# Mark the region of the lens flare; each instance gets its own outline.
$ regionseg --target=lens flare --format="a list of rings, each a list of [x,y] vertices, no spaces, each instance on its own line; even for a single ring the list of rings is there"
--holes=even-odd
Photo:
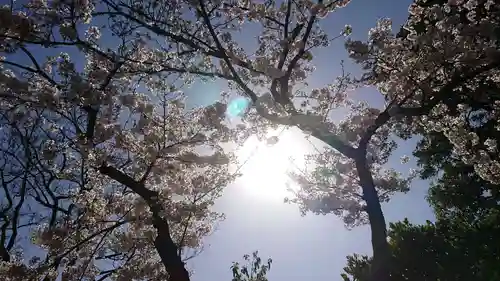
[[[231,117],[238,117],[244,115],[244,114],[247,110],[251,102],[247,99],[242,97],[240,97],[231,101],[227,109],[227,115]]]

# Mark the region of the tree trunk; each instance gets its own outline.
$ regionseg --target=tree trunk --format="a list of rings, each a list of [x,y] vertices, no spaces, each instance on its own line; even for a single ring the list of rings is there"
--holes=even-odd
[[[9,253],[6,248],[5,248],[3,244],[0,244],[0,253],[1,261],[5,262],[9,262],[10,261],[10,257]]]
[[[370,281],[387,281],[389,277],[389,273],[388,266],[390,262],[390,255],[389,246],[387,240],[387,235],[386,224],[379,199],[370,170],[366,162],[366,158],[364,157],[356,159],[356,166],[361,186],[363,190],[363,197],[366,202],[366,210],[368,214],[371,231],[371,237],[373,253],[373,258]]]
[[[137,181],[124,173],[113,167],[103,164],[99,169],[100,172],[119,182],[129,188],[144,199],[150,208],[153,216],[153,225],[157,230],[157,237],[155,238],[154,245],[159,255],[166,270],[170,277],[169,281],[190,281],[190,276],[180,255],[177,246],[171,236],[169,225],[167,220],[160,215],[164,209],[158,201],[158,193],[146,188],[143,183]]]
[[[175,244],[171,238],[168,223],[161,218],[155,215],[152,216],[156,217],[153,220],[153,224],[157,230],[157,236],[154,242],[155,247],[166,269],[169,274],[169,281],[190,281],[189,272],[186,270],[185,265],[178,253],[179,253],[178,248]]]

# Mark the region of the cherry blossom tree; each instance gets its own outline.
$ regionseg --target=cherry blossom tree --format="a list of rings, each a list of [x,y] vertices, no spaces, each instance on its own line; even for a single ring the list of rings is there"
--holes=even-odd
[[[56,280],[57,276],[67,280],[190,280],[189,273],[183,262],[198,254],[203,247],[202,238],[210,233],[222,215],[211,210],[214,201],[234,176],[227,170],[235,158],[221,148],[237,131],[226,126],[223,121],[226,106],[221,102],[202,108],[186,109],[178,77],[160,71],[152,76],[156,69],[138,62],[145,57],[159,55],[144,53],[141,39],[129,40],[129,26],[109,26],[117,34],[123,33],[121,42],[108,48],[98,44],[100,30],[88,24],[92,3],[84,1],[33,1],[24,6],[14,4],[0,8],[0,50],[3,56],[0,65],[0,137],[1,141],[0,252],[1,256],[0,273],[2,280]],[[180,59],[165,53],[164,61]]]
[[[341,38],[351,32],[348,25],[332,37],[317,25],[319,19],[346,5],[350,1],[328,1],[315,3],[311,1],[287,1],[281,4],[271,1],[260,2],[252,1],[107,1],[100,7],[93,7],[92,17],[107,17],[113,26],[130,26],[136,30],[135,35],[141,39],[141,57],[136,60],[143,67],[142,71],[152,75],[166,72],[208,78],[221,78],[227,80],[230,88],[248,97],[254,104],[244,118],[245,123],[261,128],[278,125],[295,126],[328,144],[332,149],[315,157],[324,170],[333,171],[330,176],[319,179],[301,176],[296,177],[303,187],[292,200],[300,205],[304,211],[309,210],[320,213],[335,213],[343,217],[347,224],[351,226],[369,221],[372,228],[372,237],[375,259],[381,266],[388,253],[387,247],[385,221],[380,204],[381,200],[387,200],[393,192],[408,190],[408,181],[394,171],[383,167],[395,145],[390,139],[389,112],[353,102],[348,95],[357,83],[346,73],[321,89],[315,89],[304,95],[295,95],[294,88],[306,84],[306,78],[314,70],[311,51],[314,47],[327,46],[332,39]],[[257,49],[253,55],[249,53],[232,38],[249,22],[259,22],[263,31],[257,40]],[[330,116],[331,111],[339,108],[347,108],[350,113],[347,119],[337,124]],[[176,53],[178,59],[166,60],[165,55]],[[384,276],[383,268],[379,265],[380,271],[375,275]]]
[[[381,19],[371,31],[366,42],[347,40],[346,46],[352,58],[362,66],[365,72],[361,79],[354,79],[345,74],[324,87],[304,93],[298,90],[315,68],[311,64],[312,52],[315,47],[327,46],[331,40],[339,37],[322,30],[318,22],[350,1],[286,1],[279,3],[272,1],[172,1],[160,3],[156,1],[127,1],[105,0],[105,11],[93,12],[95,16],[106,15],[117,25],[131,24],[150,36],[144,50],[160,50],[165,46],[176,46],[178,54],[193,53],[193,61],[171,64],[160,56],[149,60],[156,68],[178,73],[187,73],[205,77],[215,77],[226,79],[233,90],[251,99],[254,105],[243,119],[253,124],[297,126],[306,133],[323,141],[333,149],[315,156],[318,167],[315,173],[297,177],[303,187],[292,201],[301,205],[302,209],[322,213],[335,213],[343,217],[349,226],[368,221],[371,225],[374,256],[374,277],[383,280],[387,273],[383,265],[388,256],[385,220],[379,202],[386,201],[395,191],[407,191],[410,178],[405,178],[384,166],[395,147],[393,133],[406,138],[423,130],[445,130],[466,162],[471,160],[484,177],[495,182],[497,178],[497,163],[485,150],[479,149],[483,141],[475,141],[471,148],[467,144],[475,139],[474,134],[464,134],[464,115],[479,113],[466,106],[451,108],[447,101],[456,94],[468,97],[467,93],[482,83],[498,83],[498,50],[495,26],[498,22],[498,11],[491,1],[450,1],[447,5],[410,6],[410,19],[404,27],[408,32],[408,36],[397,36],[392,32],[390,19]],[[377,86],[387,102],[385,108],[373,108],[366,104],[355,103],[348,93],[358,85]],[[262,28],[255,52],[249,52],[233,38],[244,26],[257,23]],[[330,113],[337,108],[347,108],[349,113],[346,119],[339,122],[331,119]],[[424,26],[423,31],[416,32],[416,23],[426,18],[433,21],[435,25]],[[345,35],[351,31],[347,26],[336,34]],[[166,40],[157,47],[152,43],[159,38]]]
[[[9,106],[14,98],[49,108],[51,116],[75,111],[80,118],[60,118],[66,136],[48,144],[49,155],[66,147],[78,151],[70,163],[83,163],[92,186],[99,186],[106,195],[110,177],[141,198],[151,210],[151,221],[160,237],[169,237],[165,220],[160,216],[168,208],[158,185],[144,181],[139,171],[154,178],[154,167],[163,165],[167,135],[158,128],[191,121],[192,126],[202,126],[207,144],[217,147],[221,140],[237,139],[240,135],[220,123],[225,106],[223,102],[202,110],[203,114],[183,115],[177,100],[165,112],[179,112],[173,118],[149,105],[158,104],[134,93],[142,90],[161,96],[179,79],[186,83],[195,78],[226,80],[233,92],[246,96],[253,104],[242,120],[254,129],[264,130],[272,126],[296,126],[305,133],[322,141],[331,148],[311,157],[317,167],[312,173],[295,176],[301,187],[292,199],[304,211],[338,214],[350,226],[368,222],[371,226],[373,254],[372,279],[385,281],[389,270],[384,265],[389,259],[386,225],[381,206],[395,192],[407,190],[412,176],[402,176],[385,165],[396,146],[394,136],[406,138],[418,133],[436,130],[443,131],[454,145],[456,154],[476,168],[481,177],[493,182],[498,182],[498,160],[493,140],[481,139],[467,123],[473,117],[497,120],[496,98],[487,113],[470,104],[490,103],[490,92],[478,93],[480,85],[498,85],[499,70],[498,35],[498,7],[490,0],[454,0],[444,5],[410,6],[410,18],[404,27],[408,34],[397,36],[393,33],[390,19],[381,19],[371,31],[366,42],[347,40],[346,47],[352,59],[362,66],[365,74],[358,80],[345,73],[321,88],[302,91],[314,69],[312,63],[314,48],[328,46],[331,41],[348,35],[352,29],[348,26],[334,32],[323,30],[318,22],[348,4],[349,0],[231,1],[178,0],[167,1],[105,0],[101,2],[81,1],[32,1],[21,13],[5,7],[0,18],[2,50],[8,54],[25,53],[31,61],[24,66],[6,56],[2,65],[31,73],[29,80],[5,71],[3,98]],[[47,48],[76,47],[87,61],[84,71],[77,72],[69,55],[60,55],[38,64],[27,45]],[[355,102],[349,94],[360,86],[376,86],[386,101],[385,108],[373,108],[368,104]],[[154,246],[169,274],[185,281],[187,277],[178,255],[168,256],[157,242]],[[233,38],[246,27],[250,25],[262,28],[254,52]],[[331,112],[340,108],[348,112],[344,120],[333,120]],[[149,135],[164,144],[153,152]],[[78,196],[78,206],[92,205],[85,196]],[[106,40],[113,36],[119,39],[120,44]],[[422,20],[435,23],[416,27]],[[64,161],[56,157],[51,167]],[[210,157],[211,163],[218,162],[219,157]],[[183,131],[179,140],[188,137]],[[31,92],[38,93],[32,101]],[[161,175],[157,182],[165,182]]]

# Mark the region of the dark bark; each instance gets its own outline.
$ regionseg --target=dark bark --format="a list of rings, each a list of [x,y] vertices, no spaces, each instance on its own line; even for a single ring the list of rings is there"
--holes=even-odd
[[[0,254],[1,260],[5,262],[9,262],[10,260],[10,255],[6,248],[5,249],[4,245],[0,245]]]
[[[373,259],[371,277],[371,281],[384,281],[389,279],[389,267],[391,254],[387,240],[387,231],[386,224],[377,192],[373,180],[371,172],[366,162],[366,152],[369,142],[376,131],[390,120],[391,116],[388,111],[391,107],[387,107],[376,119],[373,125],[369,127],[361,139],[357,150],[357,154],[355,158],[360,184],[363,190],[363,197],[367,204],[366,211],[368,214],[372,237]],[[446,99],[449,94],[453,93],[453,89],[462,84],[463,82],[473,78],[489,70],[497,68],[500,64],[500,60],[495,60],[491,64],[469,71],[462,72],[458,71],[452,78],[450,82],[439,91],[435,93],[435,97],[424,103],[421,107],[411,108],[399,108],[397,113],[408,117],[413,116],[425,115],[434,107],[439,103]],[[405,102],[403,101],[398,107]],[[348,155],[341,151],[344,155]]]
[[[177,246],[171,237],[168,221],[162,217],[163,209],[159,201],[157,192],[147,189],[142,182],[139,182],[115,168],[107,165],[103,165],[98,169],[101,173],[108,176],[126,186],[143,198],[150,208],[153,218],[153,225],[157,230],[157,236],[154,242],[155,247],[170,277],[170,281],[190,281],[190,276],[180,255]]]
[[[153,223],[158,233],[155,239],[154,244],[166,269],[169,274],[171,281],[189,281],[190,279],[189,272],[186,270],[185,265],[181,258],[178,254],[178,247],[173,241],[170,236],[169,226],[165,219],[163,219],[156,215],[152,215],[155,216]]]
[[[388,266],[390,262],[390,255],[389,246],[387,240],[387,231],[386,224],[379,199],[371,173],[366,161],[364,154],[356,160],[356,166],[361,186],[363,190],[363,197],[366,203],[366,213],[367,211],[371,230],[371,238],[373,253],[373,260],[370,281],[383,281],[388,280],[389,276]]]

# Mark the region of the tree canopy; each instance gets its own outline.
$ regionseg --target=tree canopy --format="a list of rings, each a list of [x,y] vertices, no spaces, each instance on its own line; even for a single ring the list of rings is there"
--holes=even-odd
[[[486,170],[493,171],[498,152],[496,144],[498,139],[498,122],[495,106],[498,102],[498,81],[484,80],[477,84],[463,87],[443,101],[446,110],[441,112],[438,119],[430,120],[433,128],[418,128],[416,132],[422,137],[414,153],[420,167],[420,177],[431,181],[428,200],[435,212],[437,221],[423,225],[412,224],[407,220],[390,225],[389,236],[392,255],[391,263],[391,280],[495,280],[500,276],[498,255],[500,251],[500,245],[494,237],[499,235],[499,185]],[[415,7],[416,11],[431,10],[431,14],[425,13],[415,21],[411,19],[416,15],[410,15],[409,22],[416,24],[414,33],[403,28],[397,36],[404,38],[424,34],[435,25],[439,28],[440,22],[438,14],[441,13],[460,26],[469,25],[478,19],[490,16],[499,19],[499,11],[492,1],[420,1]],[[371,260],[368,256],[349,255],[344,280],[369,280]],[[487,26],[494,36],[490,37],[489,46],[483,49],[498,48],[498,21],[492,24],[483,22],[483,28]],[[485,32],[484,28],[470,44],[477,47]],[[417,44],[415,51],[422,51],[423,44]],[[436,45],[437,40],[433,40],[431,44]]]
[[[500,234],[500,230],[498,226],[499,218],[498,213],[481,220],[472,225],[459,222],[439,219],[436,223],[428,222],[424,225],[414,225],[407,220],[390,225],[389,236],[392,255],[390,265],[390,280],[438,280],[442,281],[455,280],[495,280],[500,276],[498,252],[500,254],[500,244],[496,238]],[[371,260],[368,256],[356,255],[348,256],[347,263],[343,276],[344,280],[360,281],[369,280]]]
[[[492,0],[464,0],[411,5],[404,33],[394,34],[390,19],[380,19],[365,42],[345,39],[352,31],[349,25],[333,32],[322,28],[320,21],[348,4],[350,0],[228,1],[180,0],[174,1],[138,0],[35,0],[24,3],[13,2],[0,8],[0,100],[2,188],[0,252],[3,260],[0,276],[10,278],[54,279],[60,273],[66,278],[190,281],[190,274],[184,263],[201,248],[202,240],[222,216],[210,208],[228,183],[236,177],[228,169],[236,160],[223,146],[229,142],[242,142],[250,133],[260,134],[276,126],[294,126],[325,143],[328,149],[310,157],[316,168],[311,173],[294,175],[301,187],[290,200],[306,212],[339,215],[349,227],[370,223],[373,254],[369,280],[388,280],[394,250],[407,244],[388,244],[385,218],[380,205],[397,192],[406,192],[414,174],[403,175],[385,165],[396,147],[395,137],[425,136],[419,147],[429,175],[451,170],[433,190],[433,198],[453,196],[439,204],[454,206],[468,197],[464,180],[454,184],[455,191],[447,187],[464,171],[471,171],[470,183],[477,181],[493,186],[500,182],[500,162],[496,145],[498,130],[498,84],[500,75],[499,6]],[[359,80],[344,71],[323,87],[310,89],[307,78],[314,74],[314,49],[330,45],[332,40],[343,40],[350,57],[364,69]],[[186,108],[182,88],[197,79],[225,81],[233,93],[222,93],[219,101],[202,108]],[[231,126],[225,119],[229,99],[235,95],[246,97],[251,105],[243,115],[241,126]],[[383,109],[355,101],[349,94],[363,86],[376,86],[386,102]],[[250,25],[259,25],[260,31],[255,50],[249,51],[234,35]],[[18,241],[24,228],[44,253],[26,261]],[[394,242],[408,228],[420,238],[435,231],[439,224],[416,227],[405,223],[393,225]],[[334,120],[332,111],[346,110],[345,120]],[[499,194],[492,186],[489,197]],[[426,150],[440,152],[431,156]]]

